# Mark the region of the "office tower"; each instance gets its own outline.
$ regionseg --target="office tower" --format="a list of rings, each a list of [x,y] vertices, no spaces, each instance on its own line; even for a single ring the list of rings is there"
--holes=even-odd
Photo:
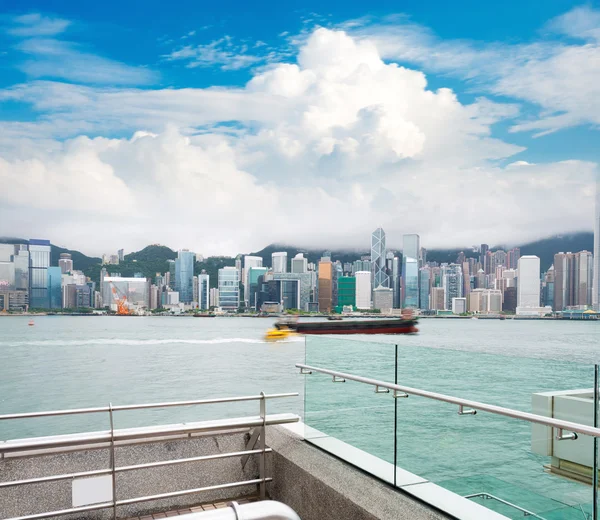
[[[168,287],[172,290],[175,290],[176,278],[176,271],[175,260],[169,259],[168,261],[167,259],[169,269],[167,274],[166,272],[167,278],[167,283]]]
[[[463,282],[463,297],[469,294],[471,287],[470,266],[469,262],[465,260],[461,265],[462,266]]]
[[[540,258],[532,255],[521,256],[518,262],[517,310],[517,314],[528,309],[540,308]]]
[[[179,293],[179,301],[183,303],[190,303],[193,301],[194,291],[193,279],[195,254],[186,249],[178,251],[178,257],[175,261],[175,291]]]
[[[338,278],[338,302],[336,308],[340,313],[345,306],[354,308],[356,305],[356,278],[349,276],[343,276]]]
[[[466,261],[466,256],[464,252],[462,250],[457,256],[455,263],[461,265]]]
[[[517,287],[515,286],[505,287],[502,308],[503,311],[508,312],[512,312],[512,313],[516,312],[517,302]]]
[[[319,311],[328,313],[331,312],[333,296],[333,278],[334,274],[333,265],[328,257],[323,257],[319,263],[318,270],[318,293]]]
[[[66,274],[72,271],[73,271],[73,263],[71,254],[67,253],[62,253],[60,254],[59,263],[58,261],[59,265],[62,274]]]
[[[337,261],[333,263],[332,291],[332,308],[337,307],[338,303],[338,279],[343,276],[343,272],[341,262]]]
[[[463,297],[463,285],[462,266],[452,264],[443,267],[442,287],[445,289],[445,309],[450,311],[452,304],[452,298],[458,298]]]
[[[394,256],[392,264],[392,288],[394,292],[394,308],[400,308],[401,306],[402,295],[401,288],[401,278],[400,259],[398,256]]]
[[[599,171],[596,183],[596,198],[595,205],[594,228],[594,239],[593,262],[593,280],[592,303],[595,310],[600,310],[600,173]]]
[[[488,244],[481,244],[480,249],[479,261],[483,269],[485,270],[485,259],[489,248]]]
[[[507,262],[506,264],[509,269],[514,269],[515,271],[518,267],[518,259],[519,259],[521,255],[520,248],[517,247],[512,249],[507,253]]]
[[[259,284],[259,278],[265,275],[269,270],[265,267],[249,267],[247,275],[248,284],[247,307],[258,310],[261,308],[257,304],[258,300]]]
[[[251,267],[263,267],[263,261],[262,257],[252,256],[247,255],[243,257],[244,265],[243,275],[244,299],[245,305],[248,306],[249,302],[249,294],[248,273]]]
[[[118,253],[118,258],[120,262],[124,261],[124,249],[119,249],[117,253]]]
[[[444,287],[433,287],[431,290],[431,310],[445,310],[446,306],[446,300],[445,291]]]
[[[159,299],[158,301],[159,293],[159,287],[156,285],[152,284],[150,288],[149,309],[152,310],[157,309],[159,306]]]
[[[53,309],[58,309],[62,308],[62,268],[57,266],[58,267],[48,267],[47,271],[48,281],[48,294],[49,304],[48,308]],[[87,306],[89,308],[89,300]]]
[[[373,308],[379,310],[385,314],[389,313],[393,307],[393,290],[390,288],[380,286],[373,290]]]
[[[493,266],[490,272],[494,272],[496,267],[501,266],[506,267],[507,261],[507,253],[502,250],[498,250],[493,253]]]
[[[202,270],[201,274],[198,275],[198,299],[199,309],[204,310],[209,309],[210,305],[209,295],[210,287],[210,278],[206,271]]]
[[[551,306],[554,310],[554,299],[555,279],[555,275],[554,266],[552,265],[549,269],[544,275],[542,299],[542,304],[545,306]]]
[[[239,272],[235,267],[228,266],[218,270],[219,305],[223,310],[236,311],[239,307],[240,303]]]
[[[304,273],[308,272],[308,261],[302,253],[298,253],[291,261],[291,273]]]
[[[592,305],[592,291],[594,274],[593,271],[593,261],[592,254],[587,251],[583,251],[576,253],[559,253],[554,256],[554,311],[561,311],[570,307],[584,307]]]
[[[424,267],[419,270],[419,284],[420,288],[419,293],[419,309],[424,310],[429,310],[430,308],[431,277],[431,269],[428,267]]]
[[[403,256],[403,271],[402,275],[403,285],[403,298],[402,307],[415,309],[419,308],[419,271],[418,258]]]
[[[420,252],[420,239],[419,235],[415,234],[404,234],[403,237],[403,256],[412,258],[418,260]]]
[[[210,307],[219,307],[219,289],[217,288],[211,288],[210,291]]]
[[[367,271],[372,272],[372,265],[370,260],[364,260],[360,259],[362,260],[356,260],[353,264],[352,270],[352,274],[354,275],[359,271]]]
[[[235,267],[238,271],[239,276],[241,281],[242,277],[242,257],[241,255],[237,255],[235,261]]]
[[[385,233],[382,228],[378,228],[371,234],[371,258],[373,273],[373,288],[389,286],[389,278],[386,273],[385,259],[386,249]]]
[[[350,276],[350,275],[352,272],[352,263],[350,262],[345,262],[343,265],[343,272],[345,276]]]
[[[575,254],[575,274],[576,278],[575,282],[575,300],[574,305],[582,307],[592,306],[593,276],[593,257],[591,252],[586,251],[582,251]]]
[[[30,261],[29,270],[29,304],[30,308],[41,308],[48,309],[50,304],[48,294],[48,275],[47,270],[50,265],[51,246],[49,240],[43,240],[33,239],[29,241],[29,257]]]
[[[272,255],[272,268],[274,273],[287,273],[287,252],[273,252]]]
[[[197,304],[199,299],[198,284],[198,278],[197,276],[193,276],[193,297],[192,301]]]
[[[356,307],[359,309],[371,309],[371,270],[367,271],[359,271],[355,272],[356,288]]]
[[[420,266],[423,266],[427,264],[427,249],[422,247],[421,246],[420,254],[419,258]]]

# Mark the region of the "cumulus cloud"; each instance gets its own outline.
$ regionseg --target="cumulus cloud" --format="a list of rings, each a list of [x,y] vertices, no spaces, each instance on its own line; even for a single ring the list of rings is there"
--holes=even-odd
[[[518,121],[512,128],[513,132],[534,131],[536,136],[583,124],[600,125],[600,10],[585,6],[576,8],[550,21],[545,28],[549,37],[536,42],[515,44],[478,42],[459,40],[441,40],[427,28],[414,23],[402,16],[393,16],[378,20],[365,18],[344,24],[355,37],[372,41],[385,59],[418,65],[429,71],[457,77],[470,82],[479,89],[484,89],[492,94],[511,97],[531,103],[539,110],[535,118]],[[552,37],[557,33],[571,37],[574,41],[567,43]]]
[[[208,254],[252,251],[274,241],[321,247],[366,247],[373,227],[384,226],[392,246],[400,243],[401,233],[418,232],[427,247],[526,240],[553,233],[588,229],[592,211],[594,163],[577,161],[532,165],[515,157],[523,148],[492,136],[493,124],[519,117],[519,107],[482,98],[463,105],[450,89],[429,90],[425,74],[384,60],[376,43],[340,31],[317,29],[299,50],[297,63],[278,64],[255,74],[244,88],[139,90],[93,87],[40,81],[0,90],[0,100],[28,102],[40,113],[40,121],[4,123],[0,154],[0,234],[42,235],[96,254],[122,245],[134,249],[155,241]],[[104,138],[115,133],[127,133],[132,137]]]

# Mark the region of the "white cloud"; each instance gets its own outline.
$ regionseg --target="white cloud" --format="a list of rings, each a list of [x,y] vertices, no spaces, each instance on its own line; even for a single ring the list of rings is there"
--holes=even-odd
[[[393,247],[405,232],[420,232],[427,247],[489,242],[522,241],[550,234],[590,228],[593,199],[592,184],[596,164],[578,161],[531,165],[516,158],[505,168],[498,165],[524,149],[493,137],[490,125],[519,116],[519,107],[481,98],[466,106],[448,89],[428,90],[425,74],[383,60],[376,44],[336,31],[316,29],[299,51],[297,64],[278,64],[256,74],[244,88],[180,89],[147,90],[92,87],[40,81],[0,90],[0,99],[30,103],[42,115],[37,123],[3,123],[0,133],[0,175],[0,234],[31,234],[34,221],[36,234],[98,254],[120,245],[133,249],[158,241],[174,247],[188,247],[205,254],[252,251],[274,241],[324,247],[367,246],[371,229],[382,224]],[[77,137],[82,133],[108,136],[127,131],[132,138]],[[74,137],[62,144],[57,138]]]
[[[28,37],[44,37],[57,35],[65,31],[70,24],[70,21],[58,18],[45,17],[38,13],[32,13],[30,14],[14,17],[11,25],[6,31],[13,36]]]
[[[551,37],[532,43],[486,43],[458,40],[441,41],[428,28],[412,23],[405,17],[392,17],[382,20],[362,19],[345,24],[352,35],[373,41],[383,58],[418,65],[429,71],[457,77],[471,82],[474,88],[532,103],[540,109],[535,118],[521,121],[513,126],[513,131],[533,131],[540,135],[564,128],[585,124],[600,125],[600,11],[587,7],[579,7],[551,21],[545,29],[565,34],[580,41],[569,44]]]

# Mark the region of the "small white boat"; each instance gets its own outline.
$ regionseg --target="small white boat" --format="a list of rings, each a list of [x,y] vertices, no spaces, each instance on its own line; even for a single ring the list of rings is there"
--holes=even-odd
[[[30,319],[28,323],[28,326],[34,326],[35,324],[33,319]]]

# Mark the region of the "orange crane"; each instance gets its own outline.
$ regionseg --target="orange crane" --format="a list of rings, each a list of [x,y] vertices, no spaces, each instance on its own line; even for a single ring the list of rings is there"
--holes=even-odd
[[[128,315],[133,314],[129,308],[126,295],[123,295],[113,282],[110,282],[111,286],[111,290],[115,301],[117,305],[117,315]]]

